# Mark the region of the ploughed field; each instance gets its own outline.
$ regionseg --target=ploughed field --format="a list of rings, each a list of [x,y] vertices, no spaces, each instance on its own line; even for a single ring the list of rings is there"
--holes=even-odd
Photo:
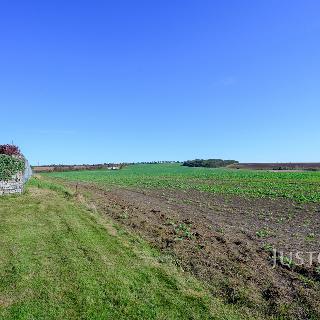
[[[227,166],[231,168],[242,169],[263,170],[302,170],[315,171],[319,171],[320,169],[320,163],[238,163]]]
[[[118,171],[101,170],[42,174],[41,183],[53,180],[71,190],[74,195],[80,195],[92,207],[129,231],[140,236],[153,247],[161,252],[161,261],[173,263],[187,274],[194,276],[209,290],[211,299],[222,299],[224,304],[240,312],[242,320],[251,317],[259,319],[320,319],[320,270],[318,261],[320,228],[320,172],[277,172],[183,167],[177,164],[162,164],[160,165],[133,165]]]

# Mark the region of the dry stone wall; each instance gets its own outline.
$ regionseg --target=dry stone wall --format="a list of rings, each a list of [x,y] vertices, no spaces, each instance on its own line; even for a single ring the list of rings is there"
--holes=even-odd
[[[24,180],[23,175],[22,173],[17,173],[11,180],[5,181],[1,181],[0,179],[0,196],[3,195],[19,193],[22,193],[23,191]]]

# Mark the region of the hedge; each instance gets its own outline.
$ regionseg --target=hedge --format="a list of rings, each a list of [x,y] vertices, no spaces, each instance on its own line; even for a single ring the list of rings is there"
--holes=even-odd
[[[13,175],[17,174],[19,172],[23,172],[25,167],[25,163],[23,159],[21,159],[14,157],[2,154],[0,154],[0,181],[6,181],[11,179]]]
[[[232,164],[237,163],[238,163],[238,161],[232,160],[212,159],[205,160],[201,159],[196,159],[194,160],[190,160],[186,161],[182,164],[183,166],[194,167],[203,167],[212,168],[225,167]]]

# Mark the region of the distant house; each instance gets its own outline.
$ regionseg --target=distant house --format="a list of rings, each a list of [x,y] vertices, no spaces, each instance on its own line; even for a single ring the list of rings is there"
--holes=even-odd
[[[106,168],[109,170],[119,170],[120,168],[120,166],[116,165],[118,166],[112,166]]]
[[[37,166],[33,166],[32,169],[34,173],[53,172],[75,171],[86,170],[97,170],[101,169],[114,170],[118,170],[122,168],[123,164],[111,164],[104,163],[106,164],[97,164],[91,165],[87,164],[79,165],[57,165]]]

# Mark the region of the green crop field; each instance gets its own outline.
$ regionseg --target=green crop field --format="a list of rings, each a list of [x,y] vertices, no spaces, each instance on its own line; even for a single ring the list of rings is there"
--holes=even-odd
[[[61,178],[76,181],[94,182],[108,186],[168,189],[193,189],[207,192],[255,197],[287,198],[302,202],[320,202],[320,172],[279,172],[221,169],[195,168],[184,167],[178,164],[157,164],[155,165],[132,165],[118,171],[103,170],[91,171],[80,171],[47,173],[52,177]]]

